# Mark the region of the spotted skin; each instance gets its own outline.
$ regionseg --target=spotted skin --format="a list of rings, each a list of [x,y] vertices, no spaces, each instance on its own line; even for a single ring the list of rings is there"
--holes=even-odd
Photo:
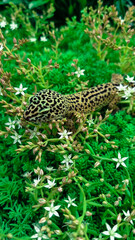
[[[108,104],[109,108],[117,109],[116,103],[120,100],[116,86],[120,84],[117,83],[120,82],[121,78],[114,74],[112,78],[112,82],[104,84],[102,84],[84,91],[73,94],[65,95],[63,95],[55,91],[47,89],[48,90],[42,90],[35,95],[30,98],[30,103],[28,107],[24,113],[24,119],[31,122],[47,122],[54,119],[61,119],[65,117],[69,118],[75,113],[82,113],[86,114],[91,112],[92,111],[100,109]],[[118,80],[120,81],[115,81]]]

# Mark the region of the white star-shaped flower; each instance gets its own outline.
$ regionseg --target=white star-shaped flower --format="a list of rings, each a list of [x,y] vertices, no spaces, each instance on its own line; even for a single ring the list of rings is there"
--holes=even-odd
[[[52,202],[50,207],[44,207],[45,210],[49,211],[49,218],[50,218],[54,215],[58,217],[59,217],[59,215],[57,211],[55,210],[58,210],[60,207],[60,205],[54,206],[54,203]]]
[[[135,93],[135,87],[131,88],[132,87],[128,87],[128,92],[132,93],[130,94]]]
[[[124,221],[126,221],[131,215],[129,209],[126,213],[123,209],[123,212],[125,216]],[[133,226],[133,220],[135,220],[135,219],[131,220],[130,221],[130,222]]]
[[[122,181],[125,185],[129,185],[129,179],[126,179]]]
[[[35,37],[31,37],[29,40],[31,41],[29,42],[35,42],[36,40],[36,38]]]
[[[28,89],[27,88],[23,88],[22,82],[19,87],[20,88],[15,88],[17,87],[13,88],[17,91],[15,94],[16,95],[20,94],[24,95],[25,94],[24,91]]]
[[[69,163],[73,163],[73,161],[71,159],[72,155],[70,154],[69,156],[65,155],[64,156],[63,155],[64,159],[62,162],[64,165],[64,162],[67,166]]]
[[[121,25],[123,24],[124,20],[125,19],[123,19],[120,17],[119,17]]]
[[[133,93],[135,93],[135,87],[133,88],[128,87],[124,92],[124,95],[122,97],[126,99],[127,99],[132,96]]]
[[[45,42],[47,41],[47,38],[45,36],[41,36],[40,39],[40,41]]]
[[[127,167],[125,163],[124,162],[128,157],[121,158],[121,155],[119,151],[118,153],[118,158],[111,158],[116,162],[117,162],[116,168],[117,168],[121,165],[125,167]]]
[[[135,83],[134,78],[135,77],[129,77],[128,74],[126,78],[125,78],[128,82],[133,83]]]
[[[120,91],[125,91],[126,90],[128,86],[127,85],[125,86],[121,84],[118,86],[115,87]]]
[[[80,67],[78,67],[76,72],[74,73],[76,74],[78,78],[82,75],[84,75],[84,71],[86,70],[81,70]]]
[[[9,128],[11,129],[11,128],[15,129],[15,121],[13,121],[9,118],[8,117],[9,122],[4,124],[7,125],[8,125]]]
[[[7,24],[5,17],[0,23],[0,27],[2,28],[6,28],[5,27]]]
[[[76,198],[72,199],[71,200],[70,196],[68,196],[68,200],[63,200],[68,203],[68,209],[71,205],[74,206],[78,206],[74,203],[72,202],[74,202]]]
[[[68,139],[68,135],[72,134],[72,132],[67,132],[67,130],[65,130],[61,133],[57,133],[61,136],[60,137],[59,139],[65,138]]]
[[[20,176],[22,176],[27,178],[31,178],[31,173],[33,172],[25,172],[25,173]]]
[[[43,186],[46,188],[50,188],[49,189],[56,185],[55,180],[55,179],[52,181],[51,182],[48,178],[47,181],[48,185]]]
[[[111,226],[110,228],[109,224],[106,223],[106,227],[108,231],[105,231],[101,233],[108,236],[110,236],[110,240],[114,240],[116,236],[117,239],[118,238],[122,238],[122,236],[120,234],[116,233],[118,227],[116,224],[111,230]]]
[[[68,171],[72,166],[74,164],[71,164],[71,165],[67,163],[66,165],[67,166],[63,168],[64,171]]]
[[[18,27],[18,25],[13,21],[10,25],[10,29],[13,30],[17,29]]]
[[[10,137],[14,139],[14,140],[13,144],[17,143],[17,142],[21,144],[20,138],[23,137],[16,132],[13,133],[16,135]]]
[[[2,49],[4,48],[2,43],[0,43],[0,51],[4,50]]]
[[[57,170],[52,167],[46,167],[46,170],[50,171],[49,172]]]
[[[40,132],[37,131],[37,127],[36,126],[33,130],[29,129],[29,130],[31,134],[29,138],[31,139],[35,137],[37,138],[38,135],[40,135]]]
[[[34,180],[33,186],[35,186],[36,187],[41,180],[41,179],[38,175],[38,179],[34,179],[33,182]]]
[[[88,122],[89,128],[93,123],[94,125],[94,120],[93,119],[89,119],[88,121],[87,119],[87,124]]]
[[[21,124],[20,126],[21,120],[17,118],[15,121],[15,122],[18,126],[18,129],[22,128]]]
[[[42,233],[44,232],[39,229],[41,228],[38,228],[38,227],[34,225],[34,228],[36,232],[37,233],[30,237],[33,239],[34,237],[34,239],[37,238],[37,240],[48,239],[50,238],[46,237],[48,236]]]

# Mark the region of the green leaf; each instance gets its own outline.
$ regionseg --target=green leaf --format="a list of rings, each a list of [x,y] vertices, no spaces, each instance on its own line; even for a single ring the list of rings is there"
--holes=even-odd
[[[30,5],[28,5],[29,9],[31,9],[36,8],[41,6],[49,2],[49,0],[40,0],[38,1],[34,1],[28,4]]]
[[[98,207],[103,207],[103,205],[98,203],[92,202],[87,202],[87,204]]]

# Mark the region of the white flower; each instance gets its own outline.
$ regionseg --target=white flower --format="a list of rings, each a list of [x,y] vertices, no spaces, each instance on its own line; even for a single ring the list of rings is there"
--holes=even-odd
[[[40,39],[40,41],[45,42],[47,41],[47,38],[45,36],[41,36]]]
[[[40,132],[37,132],[37,128],[36,126],[33,130],[29,129],[29,130],[31,134],[29,138],[32,139],[33,138],[38,136],[36,135],[40,135]]]
[[[129,209],[126,213],[123,209],[123,212],[125,216],[124,221],[128,220],[129,216],[130,218],[131,216]],[[130,221],[130,222],[133,226],[133,221],[131,220]],[[135,220],[134,218],[133,220]]]
[[[126,95],[121,96],[126,99],[127,99],[133,95],[131,94],[135,92],[135,88],[131,88],[129,87],[125,90],[124,94]]]
[[[86,70],[80,70],[80,67],[78,67],[76,72],[74,73],[77,74],[78,79],[81,75],[84,75],[84,71]]]
[[[66,167],[62,169],[65,171],[68,171],[71,167],[73,165],[73,161],[71,159],[71,155],[72,157],[71,153],[69,156],[65,155],[64,156],[63,155],[64,159],[61,163],[65,164],[63,163],[65,163]],[[71,162],[71,166],[70,164]]]
[[[67,162],[66,167],[63,168],[64,171],[68,171],[72,166],[74,164],[69,165],[69,162],[68,164]]]
[[[123,19],[120,17],[119,17],[121,25],[123,24],[124,20],[125,19]]]
[[[10,29],[13,30],[18,28],[18,26],[13,20],[12,23],[10,25]]]
[[[68,135],[72,134],[72,132],[67,132],[67,130],[65,130],[61,133],[57,133],[60,135],[61,135],[59,139],[65,138],[68,139]]]
[[[3,94],[1,90],[1,86],[0,88],[0,96],[3,96]]]
[[[4,50],[2,49],[4,48],[2,43],[0,43],[0,51]]]
[[[128,74],[126,78],[125,78],[128,82],[133,83],[135,83],[134,78],[135,77],[129,77]]]
[[[13,144],[17,143],[17,142],[21,144],[20,137],[21,139],[21,135],[20,135],[16,132],[13,133],[16,135],[10,137],[14,139],[14,140]]]
[[[48,179],[47,178],[48,185],[43,186],[46,188],[50,188],[49,189],[56,185],[55,180],[55,178],[52,182]]]
[[[18,129],[22,128],[21,124],[20,126],[21,120],[17,118],[15,121],[15,122],[18,126]]]
[[[121,84],[118,86],[115,87],[120,91],[125,91],[128,86],[127,85],[125,86]]]
[[[48,235],[43,234],[43,231],[39,230],[41,229],[39,228],[38,227],[34,225],[34,227],[36,232],[37,233],[30,237],[33,238],[37,238],[39,240],[46,239],[50,239],[46,236]]]
[[[9,118],[8,117],[9,122],[4,124],[7,125],[8,125],[9,128],[11,129],[11,128],[15,129],[15,121],[13,121]]]
[[[110,228],[109,224],[106,223],[106,227],[108,231],[101,232],[105,235],[110,236],[110,240],[114,240],[116,236],[116,238],[122,238],[122,236],[120,234],[116,233],[118,227],[116,224],[111,230],[111,226]]]
[[[98,238],[94,238],[91,240],[103,240],[105,238],[102,238],[102,234],[100,234]]]
[[[33,186],[36,187],[41,180],[41,179],[38,175],[38,179],[34,179],[33,182],[34,180]]]
[[[54,206],[54,203],[52,202],[50,207],[44,207],[45,210],[49,211],[49,218],[50,218],[54,215],[58,217],[59,217],[59,215],[57,211],[55,210],[58,210],[60,207],[60,205]]]
[[[71,159],[71,155],[72,157],[71,153],[69,156],[65,155],[63,156],[64,158],[65,159],[61,162],[64,163],[67,165],[70,163],[74,163],[73,162]]]
[[[46,167],[46,170],[51,171],[49,172],[53,171],[57,170],[52,167]]]
[[[24,91],[28,89],[27,88],[23,88],[23,86],[24,85],[20,84],[19,88],[15,88],[17,87],[13,88],[17,91],[15,94],[16,95],[20,94],[24,95]]]
[[[129,184],[129,180],[127,179],[126,179],[122,181],[125,185],[128,185]]]
[[[28,40],[30,40],[30,42],[35,42],[36,40],[36,38],[32,37]]]
[[[31,176],[31,173],[33,172],[25,172],[25,173],[20,176],[22,176],[28,178],[32,177]]]
[[[5,17],[0,23],[0,27],[3,28],[5,28],[6,24],[7,25]]]
[[[78,206],[74,203],[72,202],[74,202],[76,198],[72,199],[71,200],[70,196],[68,196],[68,200],[63,200],[68,203],[68,209],[71,205],[74,206]]]
[[[87,119],[87,124],[88,122],[89,128],[93,123],[94,125],[94,120],[93,119],[89,119],[88,121]]]
[[[121,165],[125,167],[127,167],[125,163],[124,162],[128,157],[121,158],[121,155],[119,151],[118,154],[118,159],[116,158],[112,158],[113,160],[117,162],[116,168],[117,168]]]
[[[135,93],[135,86],[134,88],[128,87],[128,92],[132,93],[130,94]]]

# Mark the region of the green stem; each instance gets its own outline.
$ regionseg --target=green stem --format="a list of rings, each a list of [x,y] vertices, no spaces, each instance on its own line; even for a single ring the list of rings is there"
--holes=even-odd
[[[128,171],[126,167],[124,167],[124,169],[126,173],[127,178],[129,181],[129,186],[131,197],[130,196],[131,206],[133,206],[134,202],[133,189],[133,187],[131,179]]]
[[[79,223],[78,227],[77,232],[79,232],[81,224],[86,214],[87,205],[86,201],[86,197],[83,189],[79,183],[78,182],[76,178],[74,178],[75,181],[80,189],[81,192],[83,196],[83,213],[81,217],[79,219]],[[86,239],[89,240],[89,239],[86,233],[85,232]]]

